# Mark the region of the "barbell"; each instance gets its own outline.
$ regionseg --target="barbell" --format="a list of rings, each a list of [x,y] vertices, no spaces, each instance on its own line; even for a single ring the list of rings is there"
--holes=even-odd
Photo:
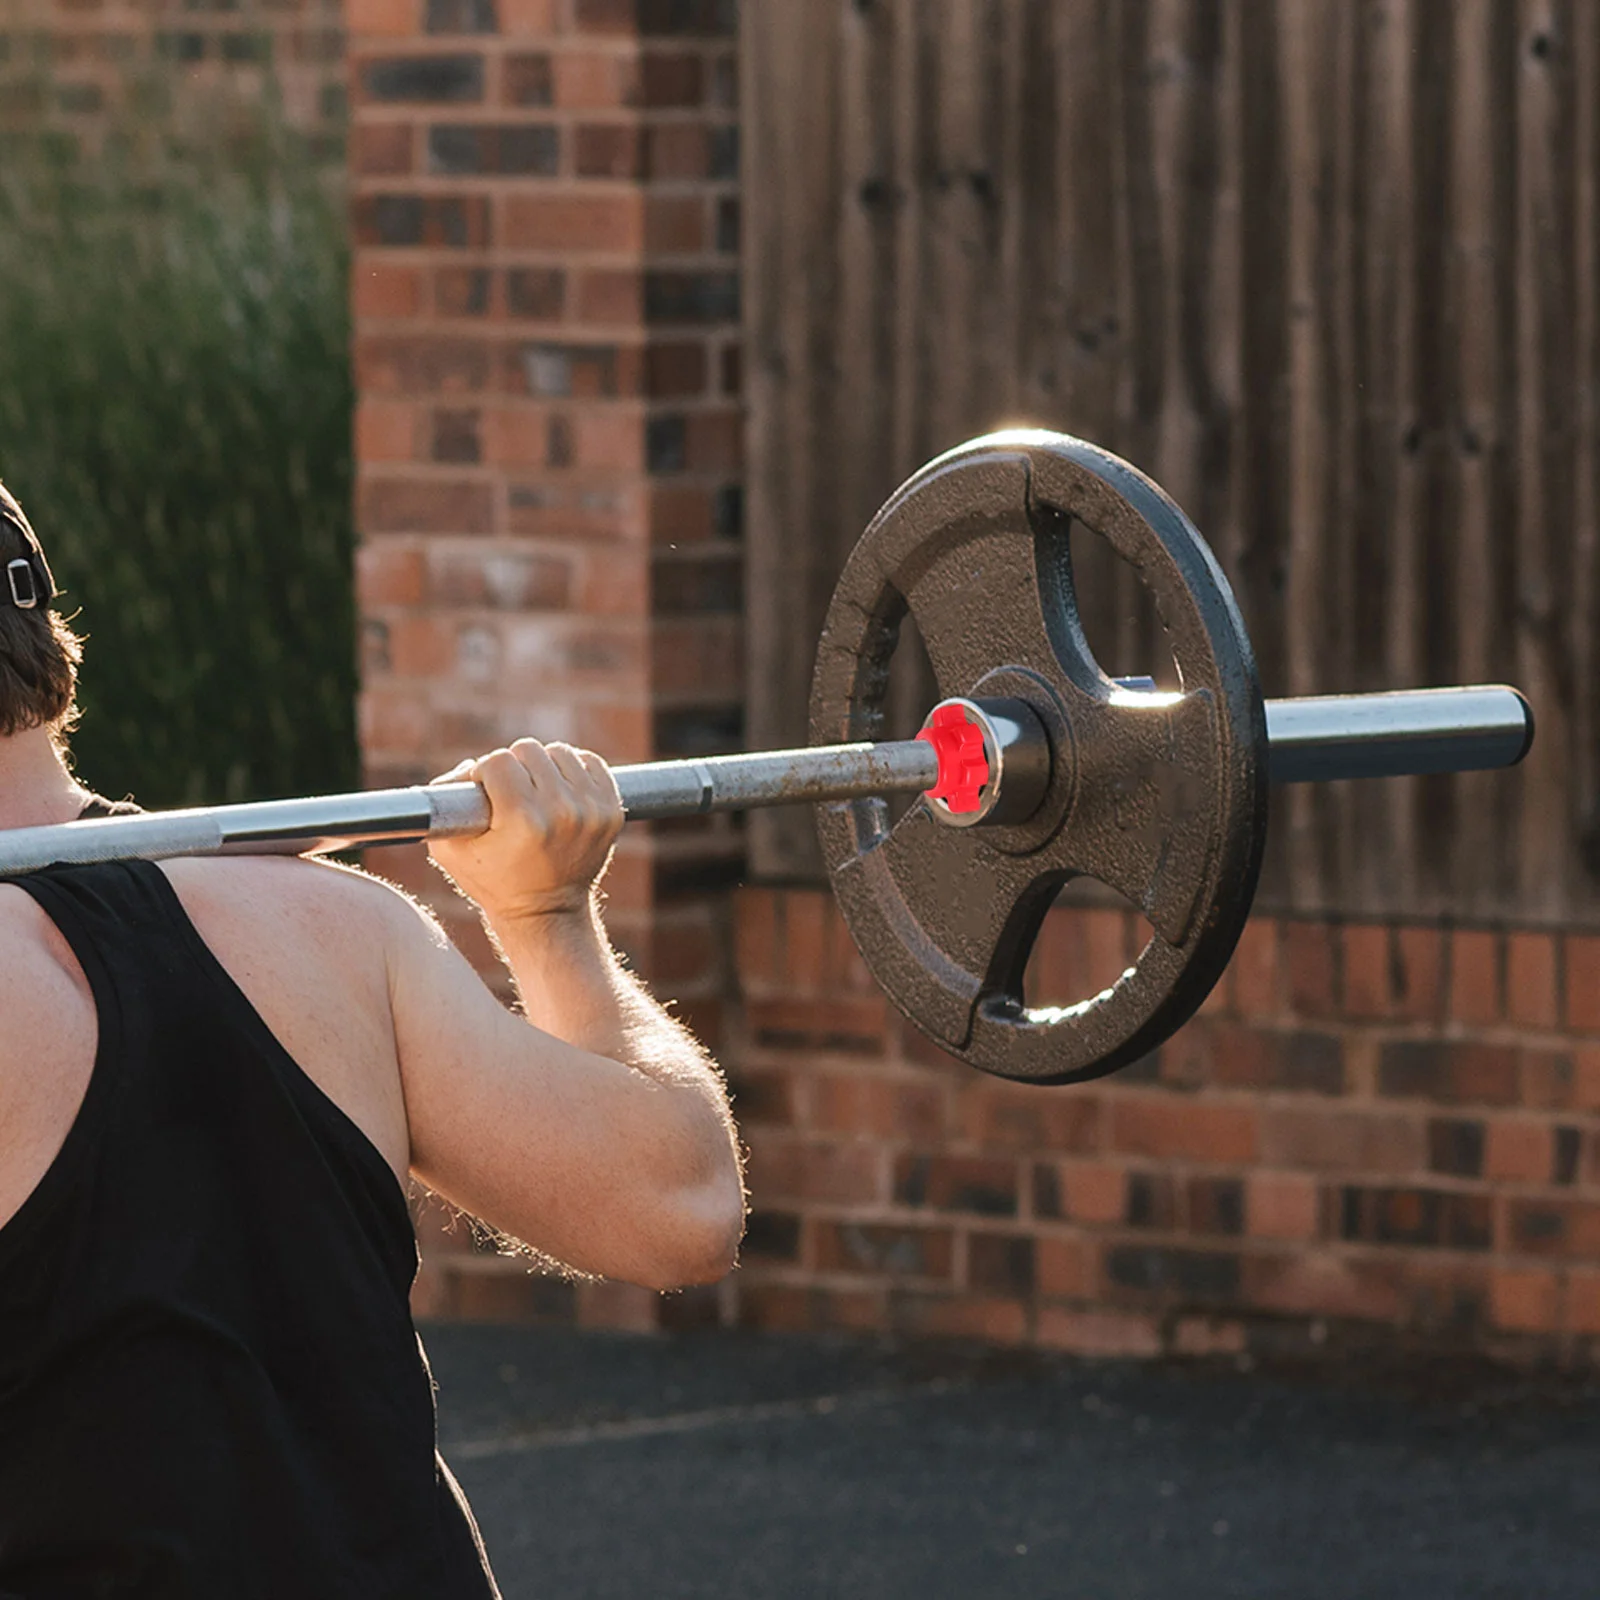
[[[980,437],[933,460],[891,496],[850,555],[833,596],[816,657],[808,747],[614,767],[626,816],[639,820],[812,801],[830,883],[872,975],[909,1019],[951,1053],[988,1072],[1040,1084],[1098,1077],[1151,1051],[1193,1014],[1223,972],[1251,908],[1265,838],[1268,784],[1496,768],[1520,761],[1533,739],[1532,712],[1518,691],[1500,685],[1263,701],[1247,633],[1224,575],[1198,531],[1159,487],[1124,460],[1065,434],[1017,430]],[[65,863],[236,853],[306,854],[480,833],[489,825],[488,801],[477,785],[462,782],[97,819],[0,833],[0,876]],[[1101,880],[1143,912],[1152,935],[1112,987],[1071,1007],[1027,1008],[1021,982],[1034,939],[1057,890],[1078,875]],[[1150,591],[1177,669],[1178,690],[1102,673],[1081,629],[1068,548],[1073,523],[1103,537]],[[906,614],[914,616],[942,697],[914,740],[882,741],[890,661]],[[891,824],[886,796],[922,797]]]

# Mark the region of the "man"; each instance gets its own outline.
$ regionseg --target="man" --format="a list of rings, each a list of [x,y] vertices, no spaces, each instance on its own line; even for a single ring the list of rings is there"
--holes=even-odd
[[[0,882],[0,1597],[439,1599],[496,1594],[470,1513],[435,1450],[432,1385],[407,1310],[417,1251],[403,1192],[410,1173],[456,1205],[574,1269],[660,1288],[715,1280],[732,1267],[744,1209],[735,1136],[721,1079],[703,1051],[620,967],[603,932],[595,891],[623,818],[615,784],[598,756],[527,740],[456,769],[485,786],[494,821],[481,838],[437,844],[434,859],[478,906],[514,975],[526,1016],[503,1010],[424,910],[380,880],[328,865],[278,858],[223,858],[49,869]],[[101,807],[66,764],[79,644],[50,605],[55,590],[42,550],[15,501],[0,489],[0,828],[59,823]]]

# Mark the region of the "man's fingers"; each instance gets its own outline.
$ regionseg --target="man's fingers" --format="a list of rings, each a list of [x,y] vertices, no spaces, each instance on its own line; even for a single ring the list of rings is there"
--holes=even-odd
[[[614,774],[603,758],[594,752],[580,749],[576,753],[591,784],[610,802],[614,802],[617,808],[621,808],[620,794]]]
[[[588,788],[588,775],[576,750],[569,745],[557,742],[544,747],[548,756],[566,782],[580,792]]]
[[[437,776],[429,781],[433,784],[440,784],[470,779],[477,764],[476,759],[468,758],[460,761],[450,770]]]

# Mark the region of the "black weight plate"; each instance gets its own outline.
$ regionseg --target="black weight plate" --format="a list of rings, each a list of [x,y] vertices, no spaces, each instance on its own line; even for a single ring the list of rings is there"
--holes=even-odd
[[[1100,1076],[1149,1052],[1193,1014],[1224,969],[1250,911],[1266,828],[1266,725],[1253,654],[1229,586],[1202,538],[1177,506],[1151,481],[1120,458],[1067,435],[1018,431],[979,438],[931,462],[895,493],[867,530],[840,575],[818,651],[809,730],[815,744],[882,738],[889,662],[907,609],[914,615],[942,696],[1017,695],[1035,706],[1052,740],[1053,776],[1041,809],[1022,825],[957,829],[942,825],[920,801],[892,829],[881,799],[819,805],[820,845],[845,919],[874,976],[904,1013],[943,1047],[982,1069],[1011,1078],[1050,1084]],[[1103,880],[1143,910],[1155,933],[1115,986],[1071,1008],[1028,1011],[1021,978],[1036,934],[1057,888],[1077,874]],[[1128,693],[1102,674],[1081,633],[1067,539],[1073,519],[1109,541],[1151,591],[1178,670],[1180,691],[1167,697]]]

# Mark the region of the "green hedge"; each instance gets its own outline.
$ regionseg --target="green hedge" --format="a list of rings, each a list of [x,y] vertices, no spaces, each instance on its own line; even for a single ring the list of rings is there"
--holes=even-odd
[[[350,786],[357,781],[346,240],[342,200],[290,139],[266,129],[224,158],[71,166],[6,151],[0,187],[0,472],[28,509],[87,644],[75,762],[83,779],[103,792],[157,805],[236,800]]]

